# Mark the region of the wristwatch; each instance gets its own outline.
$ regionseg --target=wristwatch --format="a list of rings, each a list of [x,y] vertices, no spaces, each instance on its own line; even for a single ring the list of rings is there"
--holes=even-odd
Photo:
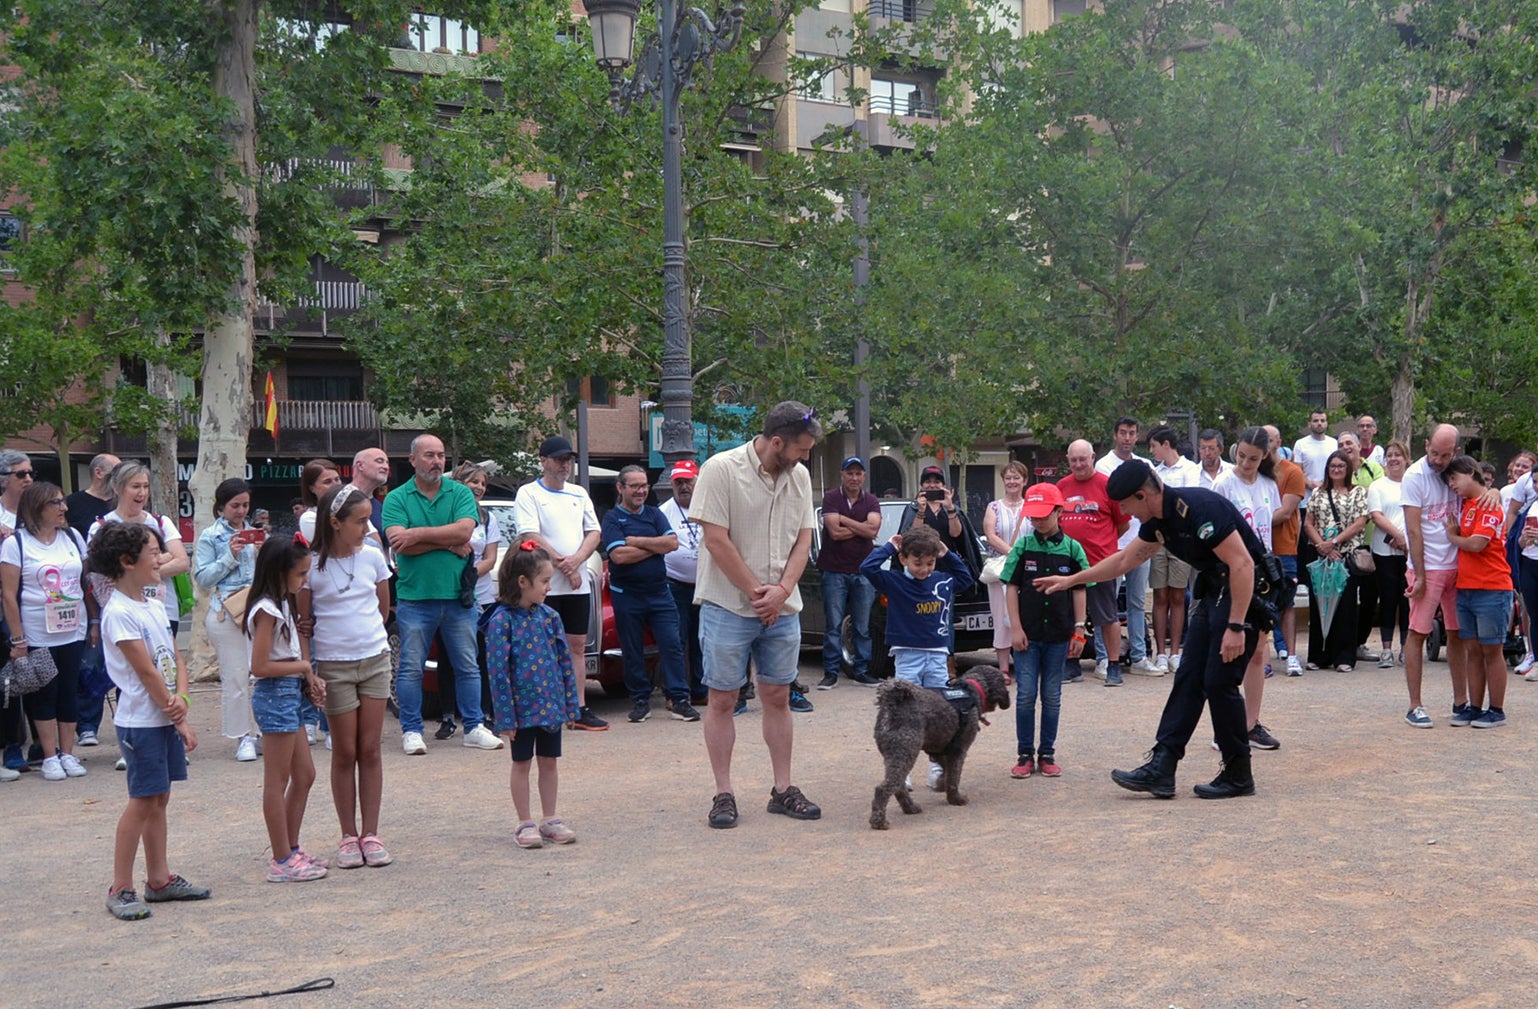
[[[1253,629],[1252,625],[1247,622],[1235,622],[1229,621],[1226,626],[1229,631],[1245,632]]]

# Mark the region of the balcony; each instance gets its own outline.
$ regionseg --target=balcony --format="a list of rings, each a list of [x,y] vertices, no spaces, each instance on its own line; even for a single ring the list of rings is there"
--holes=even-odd
[[[313,281],[314,294],[299,297],[293,306],[281,306],[262,298],[256,306],[255,324],[269,331],[280,330],[317,331],[320,336],[330,336],[330,324],[335,318],[352,314],[360,309],[370,296],[362,281],[328,279]]]
[[[339,453],[350,458],[358,449],[369,444],[379,444],[381,435],[380,418],[372,403],[365,401],[317,401],[277,400],[278,432],[276,440],[265,430],[265,405],[259,396],[253,404],[250,438],[250,452],[280,451],[285,455],[308,455],[332,457]]]
[[[916,23],[933,13],[933,3],[916,0],[869,0],[868,13],[871,18],[879,18],[894,22]]]

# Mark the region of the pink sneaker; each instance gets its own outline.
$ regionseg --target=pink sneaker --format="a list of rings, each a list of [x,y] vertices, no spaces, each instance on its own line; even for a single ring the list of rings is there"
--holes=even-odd
[[[373,834],[364,834],[359,842],[363,858],[369,867],[382,867],[390,864],[394,860],[377,836]]]
[[[285,862],[274,860],[269,861],[267,873],[267,881],[277,883],[315,880],[325,877],[328,872],[327,868],[313,864],[296,853]]]
[[[324,858],[318,858],[309,854],[301,847],[294,853],[298,856],[302,858],[311,865],[316,865],[322,868],[329,869],[330,865],[329,860]]]
[[[360,839],[356,836],[349,835],[343,837],[338,847],[337,866],[342,869],[351,869],[362,867],[366,864],[360,845]]]
[[[1032,776],[1035,770],[1035,764],[1031,757],[1026,757],[1020,759],[1015,766],[1010,769],[1010,776],[1015,779],[1026,779]]]
[[[575,833],[558,818],[546,819],[540,826],[539,831],[541,837],[547,842],[555,844],[566,844],[574,842],[576,838]]]
[[[1042,756],[1040,759],[1039,769],[1042,775],[1048,777],[1056,777],[1062,775],[1062,768],[1056,762],[1054,756]]]

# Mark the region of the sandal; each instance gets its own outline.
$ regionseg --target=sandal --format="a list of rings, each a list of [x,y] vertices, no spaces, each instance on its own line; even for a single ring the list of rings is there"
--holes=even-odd
[[[777,813],[801,820],[815,820],[821,817],[821,808],[810,802],[796,786],[790,785],[782,793],[772,789],[767,811],[771,813]]]

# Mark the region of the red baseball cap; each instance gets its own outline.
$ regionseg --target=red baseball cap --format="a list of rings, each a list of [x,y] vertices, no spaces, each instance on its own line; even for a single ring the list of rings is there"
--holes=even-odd
[[[1022,511],[1028,518],[1045,518],[1056,508],[1065,507],[1065,501],[1059,488],[1053,483],[1040,483],[1030,487],[1026,492]]]
[[[674,463],[669,475],[669,480],[688,479],[694,479],[698,477],[699,469],[697,463],[692,460],[686,459]]]

